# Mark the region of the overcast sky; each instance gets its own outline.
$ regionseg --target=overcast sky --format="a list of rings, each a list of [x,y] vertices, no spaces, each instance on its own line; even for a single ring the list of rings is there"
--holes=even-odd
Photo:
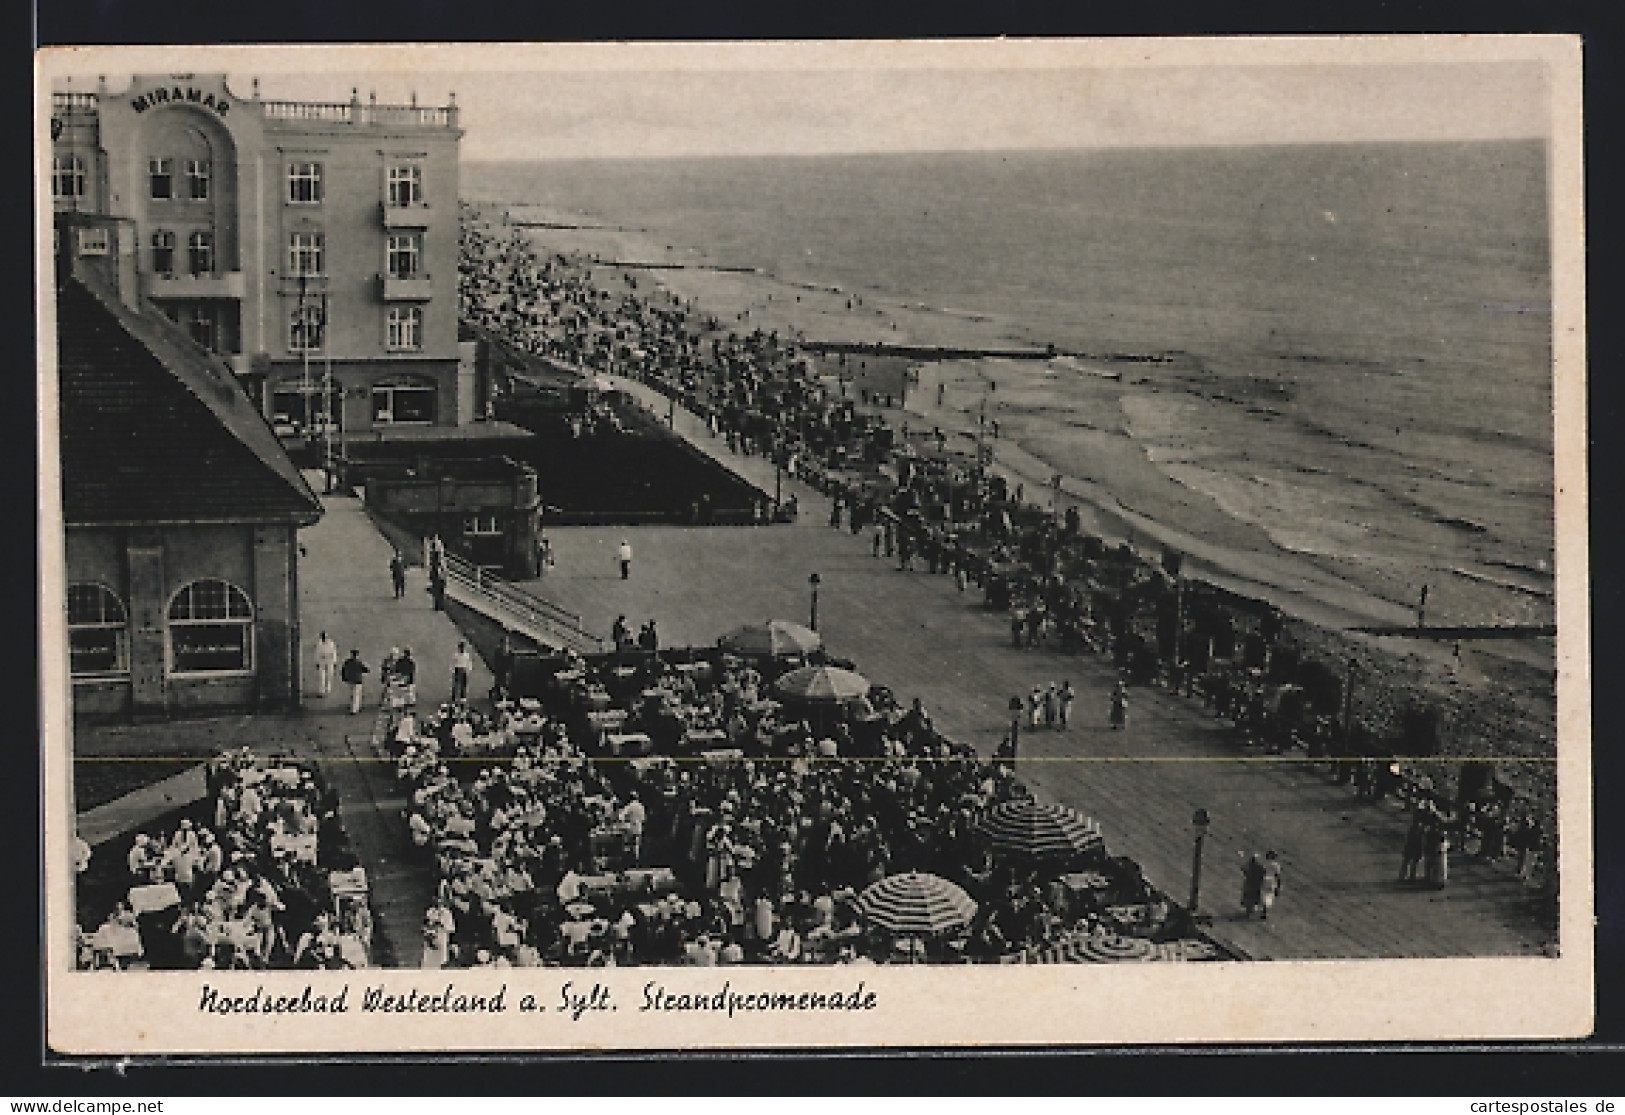
[[[1321,49],[1321,64],[1308,64],[1303,51],[1239,65],[1206,52],[1154,49],[1134,58],[1118,42],[1105,52],[987,43],[982,49],[817,45],[548,48],[523,58],[400,48],[366,57],[306,48],[232,57],[221,51],[187,60],[197,72],[227,71],[234,91],[245,97],[256,74],[264,98],[347,101],[352,87],[390,103],[444,104],[454,91],[466,132],[462,153],[466,160],[643,156],[793,154],[1164,145],[1534,137],[1548,134],[1550,115],[1545,64],[1527,57],[1484,58],[1484,51],[1419,53],[1398,63]]]

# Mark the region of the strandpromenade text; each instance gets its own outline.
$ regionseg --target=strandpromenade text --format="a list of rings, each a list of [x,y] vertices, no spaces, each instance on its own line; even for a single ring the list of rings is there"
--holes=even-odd
[[[555,995],[530,991],[512,993],[505,982],[494,992],[470,992],[450,981],[438,987],[393,989],[387,984],[363,985],[354,995],[349,983],[334,991],[318,991],[310,983],[296,993],[275,993],[260,985],[250,994],[236,994],[204,984],[197,1010],[207,1015],[384,1014],[564,1014],[574,1022],[593,1014],[618,1011],[621,1006],[607,983],[570,981],[564,982]],[[821,1014],[877,1010],[879,995],[860,980],[854,987],[784,990],[737,988],[730,979],[710,991],[671,990],[655,979],[644,984],[634,1010],[640,1013],[705,1013],[727,1017],[764,1012]]]

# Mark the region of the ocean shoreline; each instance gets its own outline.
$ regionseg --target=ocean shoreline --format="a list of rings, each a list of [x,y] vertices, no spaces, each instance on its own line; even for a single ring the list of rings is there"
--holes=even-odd
[[[1413,586],[1386,570],[1363,567],[1339,555],[1292,552],[1261,526],[1216,506],[1210,495],[1169,475],[1153,457],[1154,440],[1135,433],[1126,400],[1169,400],[1177,408],[1191,379],[1204,374],[1201,357],[1169,350],[1066,366],[1045,360],[1043,380],[1066,379],[1063,407],[1031,385],[1040,362],[996,357],[922,362],[919,382],[895,420],[917,429],[938,426],[955,439],[974,439],[978,407],[993,398],[1004,429],[994,442],[998,468],[1038,500],[1050,475],[1062,473],[1061,506],[1078,505],[1088,529],[1110,541],[1173,547],[1186,554],[1190,574],[1279,608],[1295,621],[1325,630],[1333,642],[1394,661],[1396,675],[1414,674],[1421,689],[1470,714],[1462,695],[1515,681],[1521,687],[1514,733],[1530,743],[1511,749],[1527,755],[1555,737],[1555,646],[1551,640],[1472,645],[1459,655],[1453,646],[1347,634],[1348,627],[1414,623]],[[603,272],[640,290],[644,282],[744,332],[760,328],[860,351],[865,345],[978,350],[1043,343],[989,314],[936,311],[922,304],[779,277],[761,267],[710,268],[705,250],[605,221],[585,229],[592,218],[531,203],[473,202],[493,220],[523,211],[521,231],[542,251],[593,260],[594,281],[605,287]],[[1490,561],[1501,573],[1459,568],[1456,582],[1433,584],[1428,615],[1437,622],[1483,623],[1487,612],[1504,622],[1547,623],[1554,598],[1536,582],[1542,570],[1512,558]],[[1062,409],[1090,412],[1087,427],[1054,424]],[[683,263],[669,268],[613,267],[605,259]],[[936,405],[935,384],[950,374],[960,380],[944,382],[943,405]],[[966,390],[965,383],[991,380],[997,387]],[[1182,431],[1172,418],[1176,463]]]

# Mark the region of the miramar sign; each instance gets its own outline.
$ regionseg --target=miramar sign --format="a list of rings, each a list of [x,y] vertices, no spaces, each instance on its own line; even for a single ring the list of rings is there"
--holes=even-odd
[[[225,117],[231,107],[223,92],[220,97],[192,86],[175,85],[171,87],[159,87],[131,100],[130,105],[138,113],[163,104],[192,104],[214,110],[220,117]]]

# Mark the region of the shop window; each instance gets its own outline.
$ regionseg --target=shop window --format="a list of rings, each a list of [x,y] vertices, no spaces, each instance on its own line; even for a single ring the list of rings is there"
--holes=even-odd
[[[381,425],[396,424],[432,424],[435,419],[435,405],[436,393],[433,386],[423,385],[375,385],[372,390],[373,423]]]
[[[288,274],[293,277],[321,277],[325,275],[325,233],[317,231],[291,232],[289,239],[288,262]]]
[[[151,242],[152,254],[152,271],[158,275],[171,276],[175,273],[176,253],[176,237],[173,231],[159,230],[154,232]]]
[[[320,306],[299,306],[294,309],[290,318],[288,346],[289,350],[296,353],[320,351],[323,346],[325,329],[324,315]]]
[[[388,203],[391,208],[402,208],[424,204],[424,198],[421,166],[416,164],[398,164],[390,167],[388,171]]]
[[[207,275],[214,273],[214,243],[212,232],[204,230],[197,230],[188,235],[188,257],[189,273],[196,276]]]
[[[211,163],[207,160],[186,160],[187,196],[193,200],[207,200],[210,196]]]
[[[67,592],[67,615],[71,674],[75,677],[91,677],[128,673],[128,630],[126,609],[119,597],[105,585],[93,582],[70,583]]]
[[[323,165],[318,162],[303,161],[288,164],[288,201],[292,204],[320,204],[323,199]]]
[[[391,307],[386,314],[387,333],[386,342],[388,349],[395,351],[420,350],[423,346],[422,335],[422,310],[418,307]]]
[[[391,234],[387,239],[387,267],[389,276],[396,279],[414,279],[419,277],[423,243],[422,234]]]
[[[335,383],[325,391],[321,383],[292,380],[280,383],[270,392],[272,425],[281,434],[301,434],[322,429],[325,422],[330,422],[334,432],[342,428],[342,387]]]
[[[251,672],[253,666],[253,609],[247,596],[235,586],[221,580],[199,580],[186,585],[171,602],[168,615],[171,672],[178,674]]]
[[[77,155],[53,157],[52,190],[53,196],[60,198],[82,198],[85,193],[85,170],[83,160]]]
[[[172,158],[149,158],[149,196],[154,200],[168,200],[174,197],[173,162]]]

